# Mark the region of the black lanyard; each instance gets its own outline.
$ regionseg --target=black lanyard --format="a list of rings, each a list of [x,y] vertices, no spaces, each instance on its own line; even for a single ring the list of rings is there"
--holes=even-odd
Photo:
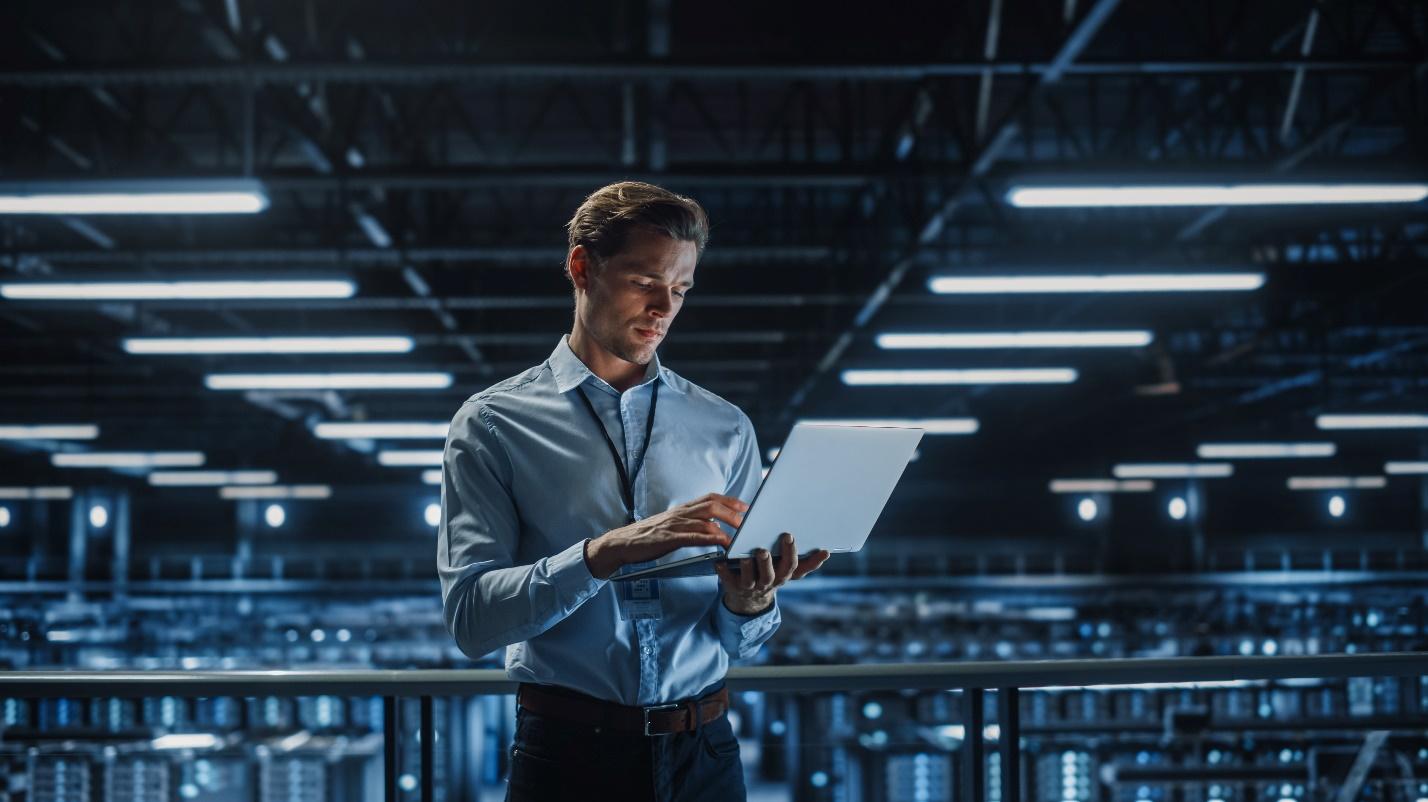
[[[644,448],[628,474],[619,450],[610,436],[589,398],[581,388],[577,386],[577,392],[597,427],[604,437],[619,475],[623,500],[627,508],[629,524],[635,522],[635,506],[633,490],[633,482],[638,477],[651,444],[651,439],[660,382],[656,381],[653,386],[649,412],[647,418]]]

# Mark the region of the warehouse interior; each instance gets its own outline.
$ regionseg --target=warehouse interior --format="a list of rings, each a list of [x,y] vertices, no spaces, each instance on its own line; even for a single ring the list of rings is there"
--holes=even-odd
[[[798,421],[913,422],[928,430],[866,546],[780,591],[783,626],[752,663],[773,666],[1145,658],[1279,657],[1423,651],[1428,624],[1428,6],[1408,0],[1213,0],[1182,4],[1097,0],[984,0],[866,5],[638,0],[506,4],[203,0],[68,4],[8,3],[0,38],[0,672],[67,670],[175,671],[501,668],[503,655],[463,656],[444,626],[434,560],[446,426],[466,398],[545,359],[572,325],[564,224],[586,195],[615,180],[644,180],[697,199],[713,224],[695,288],[660,354],[661,363],[742,408],[769,465]],[[430,778],[410,767],[384,781],[383,698],[376,696],[177,697],[36,697],[0,692],[0,802],[501,800],[515,703],[509,695],[439,696],[430,712],[398,704],[396,727],[435,717]],[[1428,798],[1428,682],[1420,675],[1041,687],[1021,693],[1018,784],[1004,802],[1422,802]],[[988,802],[1002,802],[998,717],[970,718],[963,690],[736,692],[732,711],[751,799],[809,802],[966,799],[968,721],[983,723]],[[134,193],[180,196],[179,208],[138,208]],[[416,767],[421,747],[406,738],[396,764]]]

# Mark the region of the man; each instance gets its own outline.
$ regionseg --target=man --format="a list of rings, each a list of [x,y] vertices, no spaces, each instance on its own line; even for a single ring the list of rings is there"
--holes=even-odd
[[[729,800],[745,798],[737,741],[725,716],[729,699],[722,682],[730,659],[750,658],[780,625],[776,588],[816,570],[829,555],[823,550],[799,559],[792,534],[784,533],[776,563],[765,550],[716,576],[623,582],[608,581],[623,566],[643,564],[681,549],[728,545],[730,538],[720,524],[737,527],[760,482],[761,462],[752,424],[740,409],[661,366],[656,353],[693,286],[696,264],[707,240],[708,218],[695,201],[645,183],[623,181],[590,194],[569,222],[566,269],[575,297],[574,327],[545,362],[469,398],[452,420],[445,453],[438,561],[447,627],[464,653],[476,658],[505,645],[507,675],[521,683],[507,799]]]

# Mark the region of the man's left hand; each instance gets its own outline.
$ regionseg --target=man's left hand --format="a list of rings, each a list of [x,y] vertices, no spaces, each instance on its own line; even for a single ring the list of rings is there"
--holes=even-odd
[[[756,615],[766,611],[774,602],[777,588],[790,581],[799,579],[818,569],[831,555],[827,550],[817,550],[799,559],[791,533],[783,533],[780,537],[780,556],[776,565],[767,549],[757,549],[751,557],[741,559],[738,573],[731,572],[724,563],[715,564],[724,589],[724,603],[729,610],[739,615]]]

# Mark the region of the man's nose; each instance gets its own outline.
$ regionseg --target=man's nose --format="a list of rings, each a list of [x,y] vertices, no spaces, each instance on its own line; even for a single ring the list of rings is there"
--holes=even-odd
[[[664,315],[669,313],[673,306],[673,299],[670,292],[656,294],[651,300],[649,304],[650,311]]]

